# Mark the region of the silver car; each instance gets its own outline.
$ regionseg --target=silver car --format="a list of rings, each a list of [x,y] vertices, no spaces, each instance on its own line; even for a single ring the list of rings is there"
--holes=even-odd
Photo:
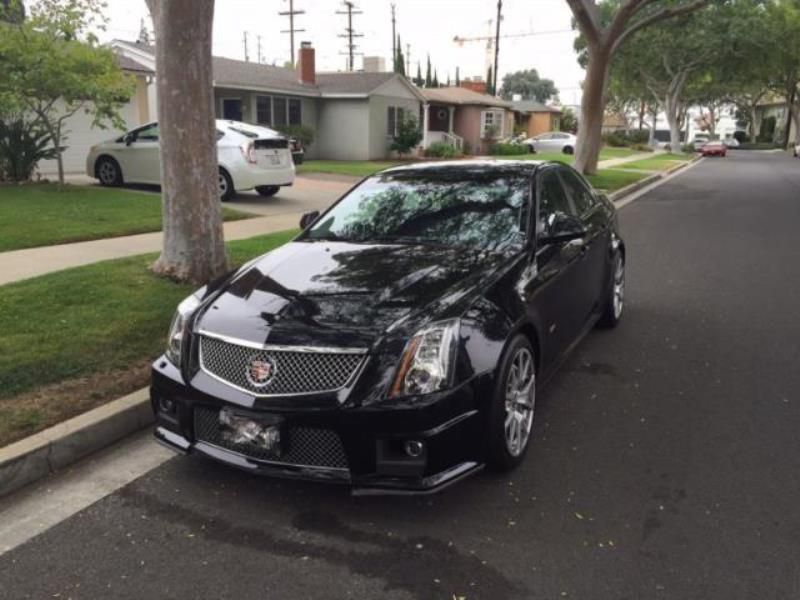
[[[571,133],[561,132],[548,132],[524,140],[523,144],[528,146],[531,152],[559,152],[565,154],[573,154],[576,146],[577,137]]]

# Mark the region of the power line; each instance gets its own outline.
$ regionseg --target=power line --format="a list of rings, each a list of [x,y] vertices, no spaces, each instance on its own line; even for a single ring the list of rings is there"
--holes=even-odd
[[[361,37],[364,35],[355,33],[353,27],[352,18],[354,14],[362,14],[362,11],[357,10],[353,2],[349,0],[344,0],[343,3],[347,11],[337,11],[336,14],[347,15],[347,26],[344,34],[339,34],[338,37],[348,39],[347,48],[347,52],[342,54],[348,55],[348,64],[347,71],[354,71],[354,55],[359,53],[354,52],[357,46],[353,41],[354,38]]]
[[[295,29],[294,24],[294,19],[295,15],[305,14],[305,10],[294,10],[294,0],[289,0],[289,11],[282,11],[277,14],[289,17],[289,29],[281,32],[282,33],[290,33],[290,62],[293,68],[294,67],[295,61],[295,53],[294,34],[298,32],[304,32],[304,29]]]

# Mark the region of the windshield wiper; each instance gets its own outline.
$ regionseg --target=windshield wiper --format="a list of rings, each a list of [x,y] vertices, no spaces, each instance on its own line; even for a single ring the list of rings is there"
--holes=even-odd
[[[307,235],[305,239],[308,241],[348,241],[341,237],[337,234],[329,231],[324,233],[313,235]]]
[[[448,245],[441,242],[424,238],[411,236],[400,236],[386,235],[367,238],[360,240],[365,243],[385,243],[407,245],[419,245],[443,247]]]

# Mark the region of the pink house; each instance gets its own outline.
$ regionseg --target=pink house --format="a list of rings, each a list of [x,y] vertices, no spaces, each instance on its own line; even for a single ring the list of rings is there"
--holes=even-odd
[[[427,101],[423,106],[423,138],[422,147],[426,148],[435,142],[446,142],[469,154],[479,155],[488,153],[488,148],[495,141],[512,134],[514,121],[511,103],[461,87],[445,87],[443,88],[429,88],[420,90]]]

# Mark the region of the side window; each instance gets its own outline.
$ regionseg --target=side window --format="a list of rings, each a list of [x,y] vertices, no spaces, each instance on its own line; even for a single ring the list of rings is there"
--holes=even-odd
[[[563,214],[575,216],[573,211],[561,182],[555,170],[549,170],[543,174],[539,181],[539,201],[537,227],[537,234],[548,230],[550,225],[554,223],[556,215]]]
[[[289,125],[300,125],[302,120],[301,111],[301,101],[298,99],[289,99],[288,108],[288,117]]]
[[[387,136],[391,136],[395,135],[396,119],[395,107],[389,106],[387,109]]]
[[[137,131],[135,137],[136,141],[159,141],[159,129],[158,124],[153,124]]]
[[[578,175],[571,171],[566,169],[561,169],[561,175],[565,186],[572,200],[578,215],[583,215],[593,208],[598,203],[594,195]]]

